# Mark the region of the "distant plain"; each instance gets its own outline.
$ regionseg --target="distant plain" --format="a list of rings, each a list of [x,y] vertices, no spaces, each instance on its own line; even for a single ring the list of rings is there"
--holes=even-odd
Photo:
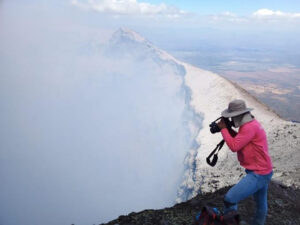
[[[203,47],[196,50],[188,50],[172,51],[172,54],[179,59],[204,69],[212,71],[236,83],[263,102],[280,115],[283,119],[300,122],[300,66],[300,53],[293,53],[286,51],[265,50],[251,49],[230,49],[222,48],[214,49],[207,47]]]

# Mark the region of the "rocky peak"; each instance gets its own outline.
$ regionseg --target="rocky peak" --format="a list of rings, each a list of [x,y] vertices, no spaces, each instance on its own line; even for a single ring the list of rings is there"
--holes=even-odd
[[[127,28],[120,28],[113,34],[111,39],[111,43],[115,44],[119,43],[134,42],[143,44],[152,45],[149,41],[136,32]]]

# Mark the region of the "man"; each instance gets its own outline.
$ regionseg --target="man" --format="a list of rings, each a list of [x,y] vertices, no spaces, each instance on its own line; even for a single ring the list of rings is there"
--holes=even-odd
[[[231,118],[235,128],[239,128],[238,132],[227,128],[223,119],[218,124],[224,139],[230,150],[237,153],[237,157],[240,163],[240,165],[246,169],[246,175],[234,186],[226,193],[224,200],[224,214],[232,210],[237,210],[237,203],[242,200],[250,196],[253,196],[256,203],[256,211],[252,225],[264,225],[267,212],[267,193],[269,181],[270,181],[273,174],[271,159],[268,152],[268,146],[266,134],[263,128],[250,112],[252,109],[246,107],[244,100],[235,100],[230,102],[227,109],[223,111],[221,115],[226,118]]]

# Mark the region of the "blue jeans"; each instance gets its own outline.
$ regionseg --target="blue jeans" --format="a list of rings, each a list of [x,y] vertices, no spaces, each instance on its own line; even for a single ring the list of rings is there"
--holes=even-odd
[[[267,214],[267,195],[268,185],[274,172],[272,172],[266,175],[261,175],[257,174],[250,170],[246,170],[247,175],[241,179],[238,183],[229,190],[225,196],[224,201],[224,214],[232,210],[237,210],[237,203],[242,200],[248,197],[253,195],[254,199],[256,203],[256,211],[255,216],[252,223],[254,225],[262,225],[265,223],[265,219]]]

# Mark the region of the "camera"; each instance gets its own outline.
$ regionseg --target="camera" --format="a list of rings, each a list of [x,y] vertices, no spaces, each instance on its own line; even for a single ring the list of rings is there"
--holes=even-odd
[[[223,117],[220,117],[218,118],[209,125],[210,129],[210,132],[213,134],[217,133],[221,131],[218,125],[217,126],[217,121],[221,119],[223,119],[225,122],[226,126],[228,129],[232,127],[233,126],[233,122],[231,121],[227,118]]]

